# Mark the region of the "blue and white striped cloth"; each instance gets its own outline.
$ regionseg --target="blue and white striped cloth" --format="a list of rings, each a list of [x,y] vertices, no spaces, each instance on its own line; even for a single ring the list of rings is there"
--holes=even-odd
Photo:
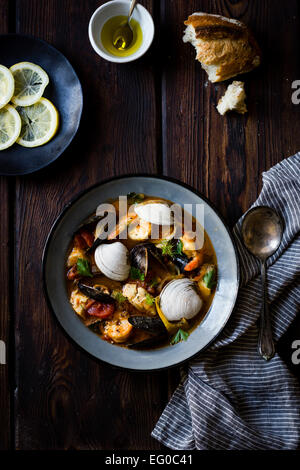
[[[258,327],[257,322],[261,307],[261,287],[259,262],[246,251],[241,242],[241,218],[235,227],[234,234],[239,254],[241,271],[241,286],[236,307],[224,330],[213,344],[189,363],[187,372],[183,373],[181,382],[152,432],[152,436],[171,449],[231,449],[240,450],[297,449],[300,445],[300,384],[288,369],[277,353],[269,363],[259,356],[257,350]],[[300,152],[276,165],[263,175],[263,187],[260,195],[254,205],[265,205],[275,208],[285,221],[285,228],[282,243],[278,250],[268,261],[268,291],[272,321],[273,335],[276,343],[286,330],[299,312],[300,300],[299,276],[300,272]]]

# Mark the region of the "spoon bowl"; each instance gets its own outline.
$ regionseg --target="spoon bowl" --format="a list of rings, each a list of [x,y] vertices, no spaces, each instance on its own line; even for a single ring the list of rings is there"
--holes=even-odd
[[[113,44],[116,49],[120,50],[124,50],[128,48],[132,43],[133,39],[133,31],[128,21],[124,22],[123,22],[115,32],[113,36]]]
[[[137,0],[132,0],[130,6],[128,15],[127,20],[128,21],[124,22],[118,27],[113,36],[113,46],[120,50],[124,50],[128,48],[132,43],[134,34],[133,35],[133,30],[130,24],[130,20],[137,2]]]
[[[260,206],[252,209],[247,213],[243,221],[242,230],[243,241],[248,250],[255,256],[261,259],[266,259],[274,253],[278,248],[282,239],[283,227],[282,220],[273,209],[265,206]]]

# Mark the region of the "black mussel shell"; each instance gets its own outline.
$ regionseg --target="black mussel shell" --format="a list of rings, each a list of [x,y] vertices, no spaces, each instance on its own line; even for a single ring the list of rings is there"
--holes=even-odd
[[[163,263],[161,254],[157,248],[153,243],[149,242],[145,242],[137,245],[130,250],[130,258],[132,266],[137,268],[146,276],[148,271],[149,265],[149,260],[151,256],[162,265],[165,270],[166,268],[164,263]]]
[[[104,239],[100,237],[96,238],[93,244],[89,249],[88,247],[87,253],[91,253],[99,246],[104,243],[107,243],[113,240],[108,240],[108,238],[111,232],[115,230],[115,226],[110,232],[107,232],[107,231],[109,227],[109,222],[103,226],[103,232],[105,235]],[[103,215],[105,216],[101,216],[99,220],[100,220],[109,215],[110,215],[113,217],[114,217],[114,213],[110,214],[107,212]]]
[[[173,263],[179,268],[180,272],[184,272],[184,270],[185,266],[189,263],[190,259],[184,254],[175,254],[172,258]]]
[[[98,246],[107,241],[106,239],[96,238],[92,246],[87,249],[87,253],[92,253]]]
[[[111,303],[115,303],[115,299],[114,299],[109,295],[105,293],[101,292],[101,290],[86,285],[79,282],[78,285],[79,290],[86,296],[99,302],[108,303],[113,304]]]
[[[99,333],[99,325],[102,321],[102,319],[101,318],[91,317],[84,321],[84,323],[90,330],[96,332],[94,333]]]
[[[158,335],[136,343],[129,344],[128,347],[128,348],[133,349],[145,349],[150,348],[167,339],[168,336],[166,332],[165,334]]]
[[[136,268],[139,269],[146,277],[148,270],[149,258],[147,246],[143,244],[139,244],[135,246],[130,250],[130,257],[131,265]]]
[[[148,243],[147,246],[147,247],[151,255],[152,256],[156,259],[163,268],[166,269],[165,263],[164,263],[162,254],[160,250],[152,243]]]
[[[173,248],[174,248],[174,254],[170,256],[169,254],[169,257],[175,266],[179,269],[181,273],[185,271],[184,270],[185,266],[189,263],[190,259],[183,253],[178,253],[176,252],[179,245],[180,241],[179,239],[174,239],[169,243],[171,243]]]
[[[150,333],[156,335],[161,334],[166,332],[166,329],[163,323],[159,317],[154,317],[136,316],[132,316],[128,318],[129,323],[133,325],[134,327]]]
[[[103,217],[103,215],[99,216],[98,216],[95,214],[94,214],[88,218],[81,224],[79,226],[77,230],[77,232],[81,231],[83,229],[92,230],[96,225]]]

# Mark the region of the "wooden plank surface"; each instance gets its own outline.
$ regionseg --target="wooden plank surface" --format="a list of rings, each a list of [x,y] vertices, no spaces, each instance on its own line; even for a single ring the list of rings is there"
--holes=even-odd
[[[15,370],[13,356],[8,368],[0,365],[0,449],[9,447],[9,422],[13,423],[14,446],[18,449],[157,449],[161,446],[149,436],[151,431],[178,382],[178,370],[148,374],[121,371],[94,360],[67,338],[46,305],[42,289],[41,260],[45,240],[53,222],[66,203],[80,191],[105,178],[126,173],[160,173],[180,179],[198,189],[212,201],[232,225],[257,197],[261,184],[261,172],[300,148],[299,117],[300,108],[291,103],[291,82],[299,78],[299,14],[296,0],[290,0],[283,5],[279,0],[226,1],[222,0],[145,0],[141,2],[153,14],[156,28],[155,41],[150,51],[139,61],[125,65],[111,64],[99,58],[89,44],[87,32],[88,21],[93,11],[104,1],[41,0],[2,0],[0,4],[0,30],[3,34],[16,25],[17,32],[31,34],[44,39],[64,53],[76,70],[83,86],[84,96],[84,112],[79,132],[68,150],[51,166],[35,174],[14,179],[0,179],[1,211],[1,255],[0,263],[1,295],[0,339],[9,340],[9,306],[15,333]],[[193,11],[205,11],[238,18],[250,25],[263,49],[264,61],[260,68],[245,76],[249,113],[244,116],[232,114],[222,118],[214,108],[228,83],[209,84],[205,73],[196,61],[193,46],[182,42],[183,22]],[[15,398],[10,417],[8,373],[10,368],[10,386]]]
[[[179,179],[197,189],[214,203],[229,225],[233,226],[239,218],[257,198],[261,188],[261,173],[286,157],[300,150],[300,133],[295,131],[295,124],[300,125],[300,106],[296,106],[291,102],[292,83],[300,74],[299,60],[300,46],[297,38],[300,22],[296,0],[289,1],[282,9],[282,2],[273,0],[259,1],[235,1],[221,0],[210,2],[206,0],[168,0],[161,3],[160,34],[161,54],[165,58],[162,62],[162,122],[163,170],[165,175]],[[239,76],[245,83],[248,111],[244,116],[234,113],[220,116],[215,107],[231,80],[215,84],[208,82],[207,75],[195,58],[195,50],[192,45],[183,43],[184,22],[190,14],[201,11],[237,18],[249,25],[262,48],[263,64],[253,72]],[[280,344],[280,354],[290,363],[292,338],[296,336],[295,329],[299,323],[294,322],[289,332]],[[170,371],[170,393],[178,381],[177,371]],[[275,54],[273,44],[279,44]]]
[[[92,49],[88,41],[87,28],[90,16],[101,1],[77,2],[66,0],[26,0],[26,10],[22,1],[17,1],[16,8],[18,32],[32,34],[48,41],[66,55],[78,73],[84,88],[84,112],[81,128],[74,142],[57,163],[37,174],[17,179],[16,196],[16,263],[19,268],[18,299],[16,309],[17,350],[16,447],[20,449],[117,449],[159,447],[150,437],[151,428],[158,418],[166,398],[166,373],[149,374],[127,373],[102,364],[88,356],[67,338],[46,306],[41,283],[41,257],[44,244],[52,223],[63,207],[77,192],[103,179],[117,174],[143,172],[152,173],[156,171],[157,144],[155,78],[150,56],[136,63],[120,66],[101,60]],[[152,12],[152,1],[145,1],[145,6]]]
[[[299,27],[298,0],[292,0],[283,4],[279,1],[267,0],[263,2],[255,1],[205,1],[191,0],[187,2],[179,0],[163,1],[161,22],[163,51],[165,58],[163,72],[163,123],[164,172],[194,186],[213,202],[232,225],[257,197],[260,189],[262,171],[266,170],[284,158],[295,153],[300,147],[300,135],[291,124],[291,119],[299,124],[300,107],[295,106],[291,100],[291,84],[299,75],[299,56],[300,48],[297,33]],[[216,105],[231,80],[214,84],[208,82],[207,75],[195,59],[195,48],[190,44],[184,44],[182,40],[184,27],[183,22],[189,15],[198,11],[203,11],[235,18],[243,21],[251,27],[262,49],[263,55],[262,65],[257,70],[240,77],[245,81],[249,112],[243,116],[235,113],[230,113],[224,117],[217,112]]]
[[[1,288],[0,305],[0,339],[1,343],[0,366],[0,450],[5,450],[9,449],[11,440],[10,415],[10,391],[9,376],[13,376],[13,371],[10,375],[11,367],[13,368],[13,356],[9,354],[10,340],[10,319],[9,315],[10,303],[9,285],[11,281],[9,266],[9,255],[13,249],[13,241],[9,236],[10,215],[9,214],[9,195],[11,192],[13,184],[13,180],[10,181],[4,177],[0,177],[0,197],[1,205],[0,216],[1,220],[0,225],[0,284]],[[3,0],[0,4],[0,35],[9,32],[9,5],[8,0]],[[11,361],[8,366],[8,359]]]
[[[9,314],[10,306],[9,304],[10,298],[9,286],[10,282],[9,257],[10,249],[13,249],[13,246],[9,245],[9,224],[10,220],[9,213],[9,184],[7,180],[0,176],[0,192],[1,208],[0,217],[1,215],[0,232],[1,247],[0,254],[0,283],[1,287],[0,306],[0,339],[1,343],[0,348],[0,437],[0,450],[5,450],[10,448],[10,392],[11,388],[9,382],[9,377],[13,375],[13,355],[9,354],[10,341],[11,337],[10,332],[10,319]],[[9,373],[12,367],[12,374]]]

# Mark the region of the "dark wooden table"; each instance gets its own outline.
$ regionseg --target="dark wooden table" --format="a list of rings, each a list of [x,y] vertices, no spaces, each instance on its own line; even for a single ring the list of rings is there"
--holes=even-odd
[[[0,0],[0,33],[14,32],[34,35],[47,41],[65,54],[79,75],[84,90],[84,110],[80,130],[70,147],[56,163],[38,173],[23,177],[0,179],[1,203],[1,295],[0,338],[7,344],[7,366],[0,365],[0,448],[35,449],[159,449],[160,445],[150,437],[150,433],[178,382],[178,369],[149,374],[133,373],[115,369],[91,358],[68,339],[47,307],[42,289],[41,272],[42,251],[51,225],[66,203],[80,191],[108,177],[129,173],[163,174],[177,178],[197,188],[215,204],[231,226],[258,196],[261,185],[261,172],[300,149],[300,107],[291,103],[292,81],[300,79],[299,8],[298,0],[241,0],[144,0],[140,2],[153,14],[156,28],[155,41],[149,52],[139,61],[126,65],[119,65],[106,62],[97,56],[90,46],[87,29],[91,14],[103,2],[98,0]],[[193,11],[205,11],[241,19],[251,26],[263,50],[264,58],[263,65],[245,77],[249,112],[244,116],[232,114],[222,118],[214,108],[226,85],[208,83],[206,75],[195,60],[194,48],[182,42],[183,22]],[[290,366],[291,341],[300,337],[299,321],[281,342],[280,350]],[[294,366],[294,371],[299,375],[299,366]]]

